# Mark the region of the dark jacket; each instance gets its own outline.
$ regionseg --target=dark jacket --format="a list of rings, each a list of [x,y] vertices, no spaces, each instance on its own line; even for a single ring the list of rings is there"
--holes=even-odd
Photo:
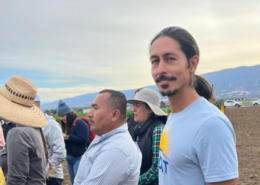
[[[142,125],[142,126],[140,129],[138,125],[134,127],[132,137],[135,140],[133,141],[137,141],[137,138],[139,138],[138,143],[138,145],[142,153],[142,162],[140,174],[142,174],[148,171],[152,164],[152,155],[153,157],[152,148],[153,131],[155,127],[160,126],[164,126],[165,124],[165,122],[164,122],[157,117],[153,115]],[[158,179],[154,181],[149,185],[157,185],[158,183]]]
[[[138,123],[134,121],[134,114],[132,114],[127,120],[128,130],[131,136],[135,135],[134,134],[133,131],[134,133],[134,129],[136,125],[137,127]],[[134,141],[134,138],[133,139]]]
[[[5,141],[6,141],[7,135],[9,131],[10,130],[15,127],[16,127],[16,124],[9,122],[7,123],[3,123],[2,126],[4,137]]]
[[[7,157],[6,146],[5,146],[0,153],[0,165],[4,174],[4,175],[7,181],[8,166],[7,165]],[[16,124],[9,122],[7,123],[3,123],[2,126],[4,137],[4,138],[6,142],[8,132],[13,128],[16,127]]]
[[[6,141],[8,168],[7,181],[6,185],[45,185],[47,160],[45,155],[44,146],[43,140],[39,128],[35,128],[23,126],[17,126],[9,131],[7,137],[7,143]]]
[[[81,119],[77,119],[76,123],[75,124],[71,123],[70,122],[68,126],[67,133],[65,134],[69,135],[69,136],[68,140],[65,140],[65,146],[67,151],[67,155],[71,155],[75,157],[77,157],[82,156],[85,152],[88,145],[90,141],[89,140],[89,127],[86,122]]]

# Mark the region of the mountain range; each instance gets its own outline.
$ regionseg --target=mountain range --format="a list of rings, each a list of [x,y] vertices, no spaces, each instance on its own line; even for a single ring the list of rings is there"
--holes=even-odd
[[[226,69],[214,72],[208,73],[201,75],[205,78],[213,85],[214,93],[216,99],[220,99],[243,98],[260,98],[260,65],[255,66],[249,66],[251,67],[243,66],[239,67],[230,69]],[[98,91],[97,93],[89,93],[74,97],[64,99],[65,102],[69,104],[73,108],[83,108],[90,107],[91,103],[97,95]],[[48,110],[57,108],[58,99],[57,101],[42,103],[41,106],[42,110]],[[120,92],[124,93],[127,99],[133,97],[136,89],[130,89],[128,90],[123,90]],[[147,88],[153,89],[158,92],[158,89],[156,85],[146,86]],[[167,98],[161,96],[161,101],[167,101]]]

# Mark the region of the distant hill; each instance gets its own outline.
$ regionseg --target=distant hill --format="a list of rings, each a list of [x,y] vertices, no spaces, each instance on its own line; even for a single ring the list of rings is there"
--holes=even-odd
[[[214,90],[214,94],[217,99],[241,98],[260,98],[260,65],[250,67],[245,67],[245,66],[229,69],[222,70],[220,71],[203,74],[202,76],[208,80],[213,86]],[[70,98],[64,99],[64,101],[74,108],[79,108],[90,107],[91,102],[94,100],[98,93],[89,93]],[[43,110],[54,109],[57,107],[58,99],[57,101],[45,103],[43,102],[41,106]],[[136,89],[131,89],[129,90],[124,90],[120,91],[125,94],[127,98],[133,97]],[[156,85],[147,86],[147,88],[153,89],[158,92],[158,89]],[[167,101],[167,98],[161,97],[161,101]]]
[[[82,95],[70,98],[68,98],[64,99],[65,102],[69,104],[72,108],[83,108],[90,107],[91,103],[98,94],[98,92],[96,93],[89,93]],[[57,100],[57,101],[45,103],[41,103],[41,109],[44,110],[56,109],[59,100]],[[134,91],[135,93],[136,89],[132,89],[128,90],[123,90],[120,92],[124,93],[127,99],[132,98],[134,95]],[[158,92],[158,89],[156,85],[153,85],[145,87],[153,89]],[[160,95],[162,101],[167,101],[167,98]]]
[[[260,97],[260,65],[255,65],[257,66],[248,67],[242,66],[244,67],[240,67],[229,69],[227,69],[202,75],[204,77],[213,85],[215,97],[218,99],[223,98],[223,99],[234,98],[253,98]]]

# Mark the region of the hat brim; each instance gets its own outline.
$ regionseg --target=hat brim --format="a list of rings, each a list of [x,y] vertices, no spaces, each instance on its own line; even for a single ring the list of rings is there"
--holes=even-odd
[[[0,90],[0,118],[4,119],[4,120],[12,122],[18,124],[33,127],[37,128],[41,128],[45,126],[47,123],[47,121],[44,115],[40,109],[34,105],[31,107],[24,106],[13,102],[4,97]]]
[[[132,99],[128,99],[127,102],[128,103],[132,104],[136,101],[140,101],[146,103],[151,109],[155,115],[160,116],[167,116],[167,115],[161,108],[150,103],[146,101],[136,98],[130,98]]]

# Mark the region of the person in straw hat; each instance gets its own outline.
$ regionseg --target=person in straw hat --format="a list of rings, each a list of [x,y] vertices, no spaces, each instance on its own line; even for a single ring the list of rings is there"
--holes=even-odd
[[[1,119],[15,123],[17,126],[9,131],[6,141],[8,173],[6,185],[45,185],[46,172],[45,171],[48,159],[48,151],[46,150],[46,143],[41,128],[46,125],[47,121],[41,110],[34,105],[34,100],[37,90],[34,84],[22,77],[12,76],[3,86],[0,90],[0,117]]]
[[[133,139],[138,145],[142,153],[142,162],[140,175],[139,179],[138,184],[142,184],[157,185],[158,183],[158,157],[160,140],[167,117],[166,113],[160,109],[160,99],[158,93],[151,89],[143,88],[137,93],[135,97],[127,100],[128,103],[133,104],[134,121],[138,123],[134,128],[131,134]]]

